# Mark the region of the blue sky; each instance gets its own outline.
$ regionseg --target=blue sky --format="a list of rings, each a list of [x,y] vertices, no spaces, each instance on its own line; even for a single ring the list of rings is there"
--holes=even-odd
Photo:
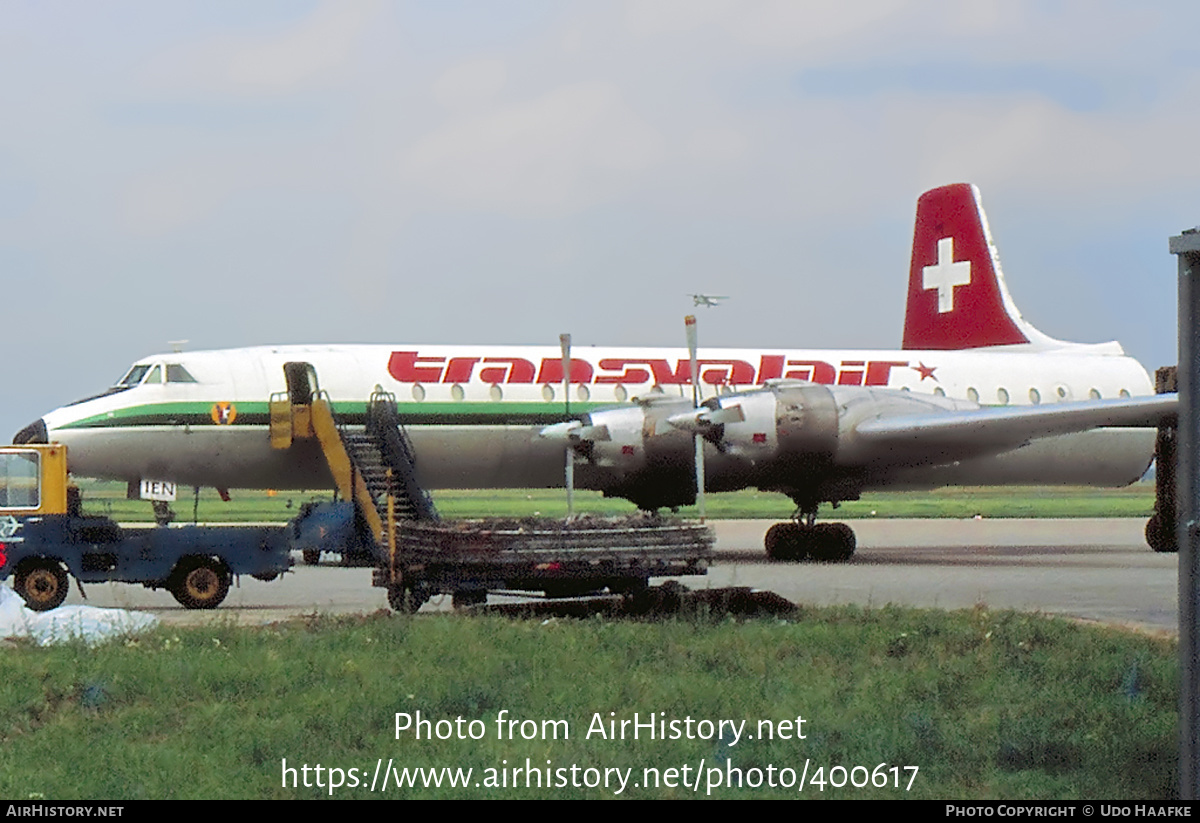
[[[634,2],[72,2],[0,0],[0,265],[10,354],[1,364],[0,438],[52,407],[103,389],[137,358],[185,338],[192,349],[280,342],[491,342],[552,344],[567,330],[581,343],[678,345],[691,291],[731,295],[726,304],[701,314],[701,344],[880,348],[898,346],[915,200],[926,188],[963,180],[980,186],[1012,293],[1028,319],[1051,336],[1084,342],[1118,339],[1150,369],[1175,360],[1175,264],[1166,238],[1200,221],[1194,146],[1200,110],[1200,52],[1191,44],[1199,13],[1190,3],[813,1],[641,0]]]

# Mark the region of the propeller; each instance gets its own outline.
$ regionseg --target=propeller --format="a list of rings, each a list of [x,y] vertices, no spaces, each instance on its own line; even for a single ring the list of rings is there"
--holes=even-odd
[[[689,411],[669,416],[665,422],[670,427],[697,435],[709,441],[720,451],[724,452],[725,448],[722,439],[725,424],[743,422],[746,418],[741,404],[735,404],[725,407],[717,405],[710,406],[706,405]]]
[[[546,439],[560,441],[573,447],[589,442],[606,441],[611,439],[607,425],[586,425],[578,420],[571,420],[549,425],[539,431],[539,436]]]
[[[742,422],[746,419],[741,405],[732,405],[728,407],[719,407],[714,409],[703,407],[684,413],[673,415],[667,418],[667,423],[677,429],[704,434],[717,426],[734,422]]]

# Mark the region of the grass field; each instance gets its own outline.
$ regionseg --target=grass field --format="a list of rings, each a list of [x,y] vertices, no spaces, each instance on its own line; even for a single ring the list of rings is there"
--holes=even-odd
[[[958,487],[933,491],[866,494],[862,500],[845,503],[836,510],[823,505],[820,517],[841,519],[934,517],[965,518],[980,515],[987,517],[1148,517],[1154,508],[1154,484],[1140,483],[1121,489],[1099,489],[1079,487]],[[532,490],[444,490],[434,493],[435,503],[444,517],[465,518],[494,516],[517,517],[537,514],[559,518],[567,513],[563,490]],[[200,521],[286,521],[295,515],[301,503],[311,499],[330,499],[329,493],[234,491],[231,503],[222,502],[213,489],[202,489],[197,513]],[[747,490],[707,496],[707,514],[713,518],[785,519],[791,514],[792,506],[784,495]],[[92,513],[107,514],[125,523],[152,519],[148,502],[126,500],[124,484],[82,481],[86,509]],[[611,515],[631,513],[634,507],[626,500],[605,498],[598,493],[581,491],[576,494],[576,512]],[[193,497],[182,493],[173,507],[181,521],[191,521],[194,508]],[[695,507],[684,507],[679,512],[684,516],[695,516]]]
[[[12,640],[0,646],[0,797],[30,799],[414,797],[431,798],[771,797],[992,799],[1169,798],[1175,793],[1178,664],[1176,642],[984,607],[952,613],[890,607],[806,608],[789,620],[741,620],[719,614],[654,623],[605,619],[526,621],[456,615],[316,617],[259,628],[232,625],[217,614],[206,628],[165,628],[101,645],[42,648]],[[880,495],[842,506],[843,517],[991,517],[1148,516],[1154,488],[1140,484],[1128,489],[964,489]],[[562,491],[440,492],[435,501],[447,517],[563,515]],[[205,491],[197,509],[201,520],[286,520],[312,495],[238,492],[229,504]],[[782,496],[748,492],[709,497],[711,517],[786,517],[789,508]],[[123,486],[86,484],[88,510],[125,520],[148,519],[148,503],[124,500]],[[654,740],[609,737],[609,721],[632,721],[661,720],[681,736]],[[583,492],[579,512],[628,513],[631,505]],[[396,728],[396,713],[415,718],[433,722],[423,740]],[[385,793],[368,789],[378,770],[393,776]],[[503,736],[496,722],[501,713],[519,723]],[[190,520],[191,500],[179,500],[174,509]],[[698,721],[743,723],[707,731]],[[728,785],[737,773],[748,785]]]
[[[1170,798],[1176,785],[1176,660],[1174,643],[1015,612],[841,608],[805,609],[794,619],[741,621],[718,615],[656,623],[603,620],[540,622],[454,616],[315,618],[253,630],[215,622],[204,629],[166,629],[96,647],[0,647],[0,796],[11,799],[250,798],[369,797],[373,772],[387,765],[416,784],[372,796],[503,798],[705,797],[1107,799]],[[607,722],[633,719],[666,721],[667,739],[631,739]],[[464,787],[422,785],[433,774],[402,769],[472,769]],[[415,719],[430,721],[419,741],[411,727],[396,733],[396,713]],[[729,787],[736,773],[753,785]],[[745,727],[708,728],[723,719]],[[541,774],[538,789],[525,764]],[[518,725],[496,725],[501,714]]]

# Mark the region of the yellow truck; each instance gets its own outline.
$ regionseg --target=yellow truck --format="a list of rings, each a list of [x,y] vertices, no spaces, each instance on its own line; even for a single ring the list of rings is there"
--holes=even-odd
[[[235,575],[248,574],[269,581],[289,569],[291,544],[285,526],[191,526],[125,529],[107,517],[83,515],[78,489],[69,482],[66,447],[53,444],[0,447],[0,581],[13,577],[13,587],[31,609],[41,611],[56,608],[66,597],[72,575],[83,592],[82,583],[118,581],[140,583],[149,588],[166,588],[185,608],[215,609],[225,598]]]

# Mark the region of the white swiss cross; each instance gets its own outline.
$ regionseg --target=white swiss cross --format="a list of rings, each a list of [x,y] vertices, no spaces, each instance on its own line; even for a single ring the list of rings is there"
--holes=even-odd
[[[971,266],[970,261],[953,262],[953,237],[946,237],[938,241],[938,261],[935,265],[923,267],[923,288],[927,290],[936,288],[938,292],[938,313],[947,313],[953,310],[953,289],[957,286],[969,285],[971,278]]]

